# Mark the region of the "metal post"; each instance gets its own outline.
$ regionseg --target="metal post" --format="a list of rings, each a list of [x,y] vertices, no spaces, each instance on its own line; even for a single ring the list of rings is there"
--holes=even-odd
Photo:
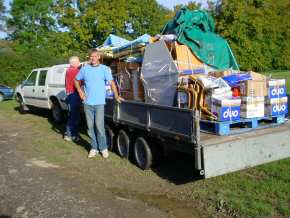
[[[200,142],[200,111],[196,110],[195,109],[194,116],[194,124],[195,138],[194,149],[194,153],[195,169],[201,172],[200,173],[202,176],[204,173],[204,171],[202,167],[201,147]]]
[[[115,104],[114,107],[113,117],[113,121],[116,123],[118,123],[120,118],[120,104],[117,102],[113,103]]]

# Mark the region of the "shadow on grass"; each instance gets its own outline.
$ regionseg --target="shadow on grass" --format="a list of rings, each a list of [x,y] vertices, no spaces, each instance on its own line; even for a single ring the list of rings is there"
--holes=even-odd
[[[187,154],[179,152],[173,152],[173,151],[169,153],[167,157],[162,158],[162,160],[160,160],[159,164],[153,167],[152,170],[154,172],[160,177],[176,185],[180,185],[196,181],[202,179],[202,178],[194,168],[194,157]]]
[[[169,152],[168,156],[160,158],[155,166],[153,166],[152,171],[156,173],[160,177],[168,181],[177,185],[185,184],[194,181],[199,180],[201,177],[195,173],[194,166],[194,161],[192,156],[183,153],[177,152]],[[57,123],[53,121],[50,110],[35,108],[30,108],[29,112],[25,112],[27,113],[46,118],[51,125],[51,129],[62,137],[64,136],[65,130],[65,126],[66,120],[62,123]],[[82,134],[87,135],[86,123],[84,114],[81,114],[81,120],[79,128],[79,133]],[[88,141],[82,138],[76,144],[82,147],[88,151],[90,150],[90,145]],[[129,161],[133,164],[136,164],[132,157]],[[19,112],[19,107],[15,107],[14,110]],[[130,156],[133,157],[133,155]]]
[[[52,118],[51,113],[49,110],[32,107],[29,107],[29,111],[25,112],[26,113],[33,114],[41,117],[46,118],[51,125],[51,129],[55,132],[59,134],[62,138],[64,137],[66,122],[66,115],[64,121],[61,123],[56,123]],[[82,134],[87,134],[85,119],[85,118],[82,113],[81,117],[81,121],[79,127],[79,133]],[[90,146],[89,142],[81,137],[79,141],[75,142],[74,143],[84,148],[88,151],[90,150]],[[19,112],[20,111],[18,106],[14,108],[14,110]]]

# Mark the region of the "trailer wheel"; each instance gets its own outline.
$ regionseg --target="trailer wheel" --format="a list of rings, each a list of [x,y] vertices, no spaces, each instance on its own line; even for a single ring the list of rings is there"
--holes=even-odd
[[[128,136],[124,130],[120,130],[117,137],[117,148],[119,155],[123,158],[124,158],[128,159],[129,157],[129,152],[130,140]]]
[[[109,127],[106,127],[106,135],[108,150],[113,151],[114,147],[114,134],[113,130]]]
[[[146,170],[150,168],[152,164],[152,151],[150,147],[146,141],[143,137],[138,137],[140,138],[137,138],[134,144],[134,154],[136,161],[137,164],[141,169]]]

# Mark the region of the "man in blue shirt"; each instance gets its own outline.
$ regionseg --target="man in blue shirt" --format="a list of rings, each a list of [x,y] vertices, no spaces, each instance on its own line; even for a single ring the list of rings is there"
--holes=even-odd
[[[75,85],[84,104],[84,108],[88,129],[88,133],[90,137],[91,141],[91,149],[88,155],[88,158],[94,157],[100,152],[104,158],[108,158],[109,154],[107,149],[107,145],[104,124],[104,110],[106,90],[105,85],[108,81],[114,93],[115,100],[121,103],[122,99],[119,95],[112,76],[110,68],[100,63],[100,55],[97,49],[92,49],[89,53],[89,64],[82,67],[75,79]],[[80,86],[78,81],[83,81],[84,87],[83,91]]]

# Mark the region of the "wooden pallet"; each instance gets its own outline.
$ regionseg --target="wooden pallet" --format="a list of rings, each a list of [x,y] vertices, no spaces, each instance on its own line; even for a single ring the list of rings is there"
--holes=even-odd
[[[278,115],[280,116],[270,117],[255,118],[249,119],[241,118],[240,120],[234,121],[219,122],[215,121],[201,120],[200,123],[200,128],[202,132],[213,133],[219,135],[230,135],[237,134],[250,131],[254,129],[257,129],[266,128],[279,125],[284,123],[285,121],[285,115]]]

